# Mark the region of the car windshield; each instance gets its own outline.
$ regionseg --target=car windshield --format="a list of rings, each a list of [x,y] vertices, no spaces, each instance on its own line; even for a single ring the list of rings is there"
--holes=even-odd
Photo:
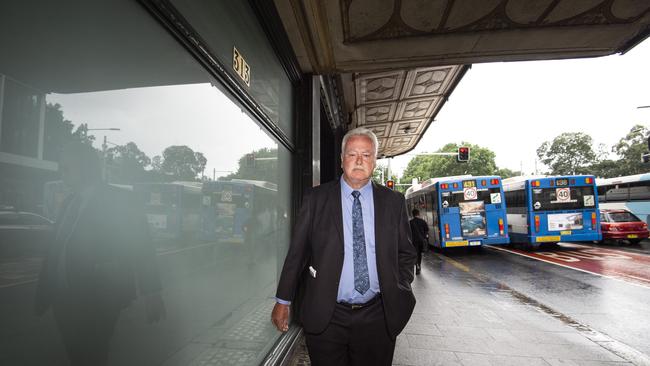
[[[609,221],[614,222],[629,222],[640,221],[640,219],[633,214],[629,212],[614,212],[612,213],[608,213]]]

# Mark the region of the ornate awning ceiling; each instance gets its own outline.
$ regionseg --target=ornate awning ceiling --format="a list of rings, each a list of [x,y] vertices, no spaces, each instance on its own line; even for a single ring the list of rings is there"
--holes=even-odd
[[[458,66],[484,62],[554,59],[601,56],[627,51],[650,35],[650,1],[625,0],[334,0],[274,0],[303,72],[337,75],[343,93],[344,109],[349,118],[347,128],[363,125],[370,126],[381,134],[382,153],[388,157],[403,153],[411,149],[445,102],[445,98],[462,76],[464,69]],[[414,90],[431,90],[426,86],[421,89],[420,78],[427,80],[425,75],[442,79],[434,92],[416,96]],[[421,103],[415,104],[415,99],[424,98]]]
[[[435,67],[417,68],[405,70],[397,70],[375,73],[361,73],[356,75],[354,83],[356,93],[355,102],[355,110],[352,116],[352,127],[363,126],[373,130],[378,136],[380,143],[378,155],[387,157],[401,154],[414,148],[424,132],[429,125],[464,72],[465,68],[458,66],[439,66]]]

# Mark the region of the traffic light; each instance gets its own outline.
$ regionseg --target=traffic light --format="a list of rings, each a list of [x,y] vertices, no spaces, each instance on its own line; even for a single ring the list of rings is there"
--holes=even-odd
[[[457,157],[458,162],[467,162],[469,161],[470,153],[470,147],[464,146],[462,146],[458,148]]]
[[[256,167],[255,166],[255,154],[253,153],[250,153],[246,154],[246,166],[252,168]]]
[[[386,187],[388,187],[390,189],[394,189],[394,181],[392,180],[387,180],[386,183]]]

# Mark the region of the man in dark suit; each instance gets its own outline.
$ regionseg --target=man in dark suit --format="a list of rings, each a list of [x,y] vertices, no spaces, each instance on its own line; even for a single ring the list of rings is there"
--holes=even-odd
[[[64,183],[70,187],[72,194],[65,199],[58,217],[55,235],[50,245],[39,278],[36,296],[36,311],[39,315],[51,308],[71,365],[86,365],[101,366],[107,363],[110,340],[121,311],[137,298],[137,289],[144,295],[148,321],[157,321],[165,314],[159,291],[161,287],[144,213],[128,191],[103,183],[101,179],[101,166],[95,150],[91,146],[79,143],[72,143],[64,148],[59,166]]]
[[[414,278],[413,267],[416,257],[415,249],[411,242],[405,202],[403,195],[371,182],[371,177],[376,164],[377,138],[369,129],[358,128],[348,132],[343,138],[341,159],[344,173],[341,179],[312,188],[304,197],[276,293],[277,302],[272,313],[272,321],[280,331],[288,331],[290,303],[294,298],[301,275],[305,282],[300,314],[312,365],[338,366],[353,365],[391,365],[396,337],[406,325],[413,311],[415,300],[410,285]]]
[[[413,209],[412,214],[413,218],[409,222],[411,230],[412,236],[412,240],[417,250],[416,274],[420,274],[421,270],[422,253],[428,244],[428,235],[429,229],[427,224],[424,220],[420,218],[420,211],[417,209]]]

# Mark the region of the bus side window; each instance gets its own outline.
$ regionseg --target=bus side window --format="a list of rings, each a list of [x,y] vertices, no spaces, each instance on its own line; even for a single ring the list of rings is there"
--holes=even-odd
[[[610,186],[606,193],[606,201],[627,201],[629,198],[629,193],[628,184],[618,184],[613,186]]]
[[[607,200],[607,194],[608,186],[600,186],[597,188],[598,196],[598,201],[601,202],[606,202]]]
[[[639,182],[634,182],[629,184],[629,200],[650,200],[650,181],[641,181]]]

